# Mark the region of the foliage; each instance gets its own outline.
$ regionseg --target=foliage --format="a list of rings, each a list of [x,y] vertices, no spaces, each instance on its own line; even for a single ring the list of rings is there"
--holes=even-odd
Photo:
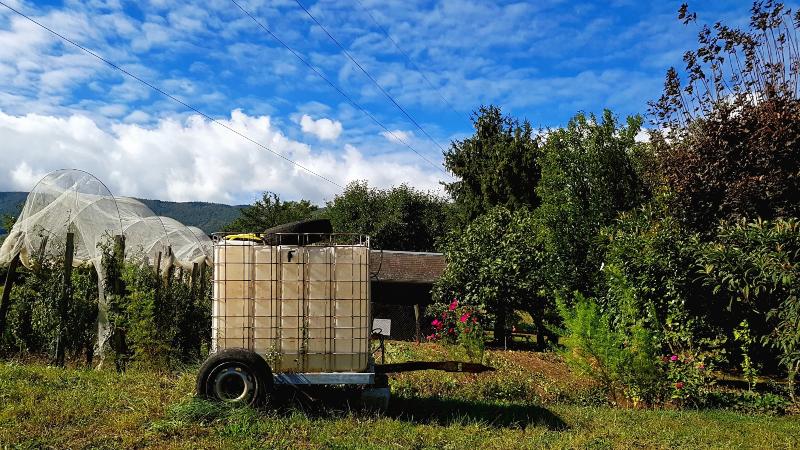
[[[650,104],[650,111],[658,128],[653,134],[666,180],[676,194],[674,199],[684,223],[701,232],[712,232],[720,219],[769,218],[800,215],[800,207],[796,200],[800,195],[800,179],[796,175],[800,169],[800,100],[797,95],[800,78],[800,43],[796,36],[800,15],[793,18],[780,2],[754,2],[749,29],[732,28],[719,22],[712,27],[703,26],[698,33],[698,48],[684,53],[685,70],[688,81],[683,82],[674,67],[667,72],[664,93],[659,100]],[[685,23],[694,22],[697,17],[683,5],[680,17]]]
[[[719,227],[714,241],[704,245],[698,258],[704,282],[713,287],[714,292],[728,298],[728,316],[737,321],[746,320],[753,335],[780,353],[780,361],[793,379],[800,364],[800,301],[798,297],[800,266],[800,222],[796,219],[780,219],[773,221],[758,220],[750,222],[739,221]]]
[[[744,319],[737,328],[733,330],[734,340],[739,343],[742,356],[741,370],[748,383],[748,390],[752,391],[755,386],[757,376],[758,376],[759,365],[753,362],[751,355],[753,344],[757,341],[750,332],[749,323]]]
[[[427,338],[428,340],[447,344],[456,350],[453,354],[458,359],[464,358],[470,362],[483,362],[483,358],[485,346],[484,337],[484,331],[479,319],[479,312],[470,307],[459,306],[458,301],[454,299],[447,307],[435,304],[427,312],[434,317],[431,324],[433,331]]]
[[[540,170],[537,164],[539,141],[528,121],[520,123],[517,119],[503,115],[498,106],[483,106],[471,117],[475,132],[472,136],[461,141],[455,140],[444,154],[446,168],[459,179],[451,183],[445,183],[445,188],[455,201],[464,219],[471,220],[485,213],[495,206],[503,206],[510,209],[538,207],[539,202],[536,192],[531,188],[539,182]]]
[[[256,200],[252,205],[242,208],[239,212],[239,216],[229,224],[224,227],[224,231],[239,232],[259,232],[278,225],[311,218],[314,213],[320,208],[306,200],[294,201],[282,201],[277,194],[270,192],[264,192],[261,199]]]
[[[542,291],[546,262],[543,258],[542,232],[531,213],[524,209],[511,211],[503,207],[496,207],[469,224],[463,232],[453,231],[442,241],[447,264],[443,275],[435,282],[432,294],[437,303],[449,304],[453,298],[458,298],[461,303],[486,312],[494,317],[496,332],[505,333],[507,313],[515,309],[523,309],[529,312],[539,326],[540,334],[544,332],[543,322],[550,306]]]
[[[567,333],[562,342],[566,347],[565,357],[581,371],[594,379],[603,386],[616,402],[620,400],[620,394],[637,404],[641,402],[651,404],[660,401],[663,395],[662,372],[658,363],[659,346],[651,332],[638,322],[624,328],[614,329],[608,316],[602,313],[596,303],[577,293],[573,308],[568,306],[559,299],[559,311],[563,319]]]
[[[445,199],[432,194],[417,190],[405,184],[386,190],[369,187],[366,182],[353,182],[340,194],[328,203],[323,215],[331,220],[335,232],[369,234],[374,247],[390,250],[419,251],[435,251],[437,240],[452,226],[451,204]]]
[[[663,356],[662,361],[670,397],[674,401],[680,406],[703,406],[707,401],[715,381],[712,372],[714,365],[702,354],[683,353],[679,355]]]
[[[536,189],[542,203],[535,213],[548,230],[548,249],[553,259],[553,288],[567,292],[577,290],[587,294],[597,286],[602,255],[598,251],[598,235],[602,227],[609,225],[619,213],[638,206],[646,197],[645,184],[639,176],[634,156],[636,147],[646,145],[637,143],[635,138],[642,124],[641,117],[628,117],[626,125],[620,126],[610,111],[606,110],[600,118],[578,114],[563,128],[550,131],[542,148],[539,160],[541,167],[541,180]]]
[[[696,241],[669,212],[669,193],[661,188],[651,201],[634,210],[622,213],[612,224],[601,231],[604,255],[599,302],[615,326],[624,326],[640,321],[657,335],[663,346],[673,354],[697,350],[700,336],[713,337],[717,332],[709,326],[706,316],[713,312],[707,308],[707,297],[702,285],[696,281]]]

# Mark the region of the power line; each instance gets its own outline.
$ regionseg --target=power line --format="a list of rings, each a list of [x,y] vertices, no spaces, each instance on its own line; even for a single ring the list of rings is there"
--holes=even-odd
[[[349,52],[310,12],[299,0],[294,0],[305,12],[325,33],[344,53],[387,98],[392,103],[417,127],[429,140],[439,147],[442,152],[446,153],[445,149],[405,110],[364,68]]]
[[[465,116],[469,119],[469,115],[455,108],[442,93],[440,89],[433,84],[419,67],[413,61],[410,56],[391,36],[388,32],[377,20],[368,8],[363,3],[361,0],[356,0],[356,1],[373,22],[394,46],[405,58],[408,63],[414,68],[432,89],[436,91],[443,103],[451,109],[454,113]]]
[[[46,26],[27,15],[8,5],[0,0],[1,5],[45,30],[119,71],[153,90],[193,111],[212,122],[232,132],[267,151],[312,174],[344,190],[343,186],[275,151],[203,112],[191,105],[183,101],[110,61],[104,58],[96,53]]]
[[[431,161],[419,152],[401,137],[396,134],[387,127],[381,122],[371,113],[359,104],[350,96],[312,64],[280,38],[235,0],[230,1],[253,21],[257,25],[291,53],[318,76],[322,79],[348,101],[349,103],[362,112],[387,133],[396,141],[403,144],[434,168],[447,175],[447,172],[443,170],[441,166]]]

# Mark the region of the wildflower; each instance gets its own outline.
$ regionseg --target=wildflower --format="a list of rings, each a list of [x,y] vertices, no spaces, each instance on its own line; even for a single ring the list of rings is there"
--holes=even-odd
[[[462,323],[466,323],[469,318],[469,313],[465,313],[461,316],[460,321]]]
[[[458,301],[455,299],[453,299],[453,300],[449,306],[449,310],[452,311],[453,311],[457,308],[458,304]]]
[[[679,390],[683,388],[684,387],[684,383],[679,381],[675,383],[675,388]]]
[[[678,360],[678,356],[677,355],[673,355],[670,357],[670,361],[674,362]]]
[[[438,329],[439,328],[441,328],[442,324],[438,319],[434,319],[431,323],[431,325]]]

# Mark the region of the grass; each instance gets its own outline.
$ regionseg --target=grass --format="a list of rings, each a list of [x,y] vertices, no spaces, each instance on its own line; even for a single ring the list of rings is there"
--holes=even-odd
[[[124,374],[105,371],[54,368],[39,364],[0,363],[0,448],[80,448],[93,447],[114,448],[151,447],[166,448],[598,448],[794,448],[800,446],[800,417],[746,415],[725,411],[628,410],[603,406],[593,385],[570,374],[554,355],[490,351],[488,361],[499,370],[478,376],[424,372],[402,374],[391,379],[393,397],[389,411],[379,416],[348,409],[346,391],[333,391],[337,402],[325,401],[321,405],[295,402],[266,412],[245,408],[235,408],[193,399],[194,372],[160,373],[130,371]],[[442,355],[437,346],[392,343],[386,356],[391,361],[405,358],[434,359]]]

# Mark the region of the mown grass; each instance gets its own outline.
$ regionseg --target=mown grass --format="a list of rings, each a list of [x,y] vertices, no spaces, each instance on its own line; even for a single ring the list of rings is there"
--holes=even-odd
[[[627,410],[602,406],[590,383],[570,376],[550,355],[542,358],[520,352],[491,352],[487,359],[498,368],[497,372],[477,376],[428,372],[406,374],[392,378],[393,399],[388,412],[378,415],[348,409],[346,401],[321,404],[292,403],[267,411],[229,407],[192,398],[194,373],[114,372],[55,368],[37,364],[0,363],[0,447],[21,448],[53,447],[58,448],[126,448],[151,446],[161,448],[593,448],[794,448],[800,446],[800,419],[792,416],[749,416],[727,411]],[[441,357],[438,347],[392,344],[387,356],[393,360],[410,357],[424,359]],[[345,392],[336,392],[335,397],[346,397]]]

